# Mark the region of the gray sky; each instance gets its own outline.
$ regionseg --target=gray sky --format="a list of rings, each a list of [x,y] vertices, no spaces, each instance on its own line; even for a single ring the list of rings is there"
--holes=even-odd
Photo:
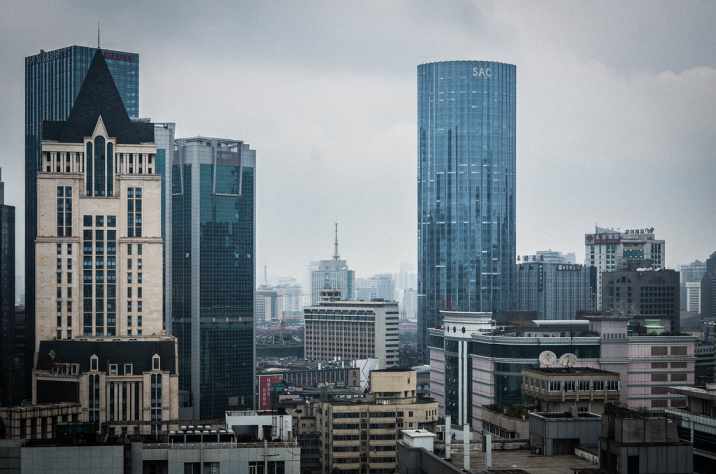
[[[73,44],[95,45],[97,19],[102,22],[102,46],[140,53],[140,112],[156,121],[176,121],[178,136],[205,135],[243,139],[257,150],[257,268],[268,265],[270,277],[292,275],[303,280],[308,262],[331,255],[332,221],[341,221],[341,253],[359,274],[398,270],[400,262],[416,261],[416,64],[432,60],[461,59],[499,60],[516,64],[518,75],[518,255],[547,248],[583,253],[583,237],[596,223],[626,228],[654,226],[659,237],[667,240],[667,264],[671,266],[707,256],[716,246],[716,3],[703,1],[495,2],[431,1],[401,2],[177,2],[31,1],[3,2],[5,15],[0,16],[0,140],[4,147],[0,155],[7,203],[17,205],[19,230],[23,225],[23,148],[24,56]],[[18,265],[23,258],[18,235]]]

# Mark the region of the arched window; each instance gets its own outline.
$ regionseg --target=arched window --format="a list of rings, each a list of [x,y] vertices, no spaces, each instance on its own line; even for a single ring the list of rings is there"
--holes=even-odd
[[[95,185],[94,189],[97,196],[105,196],[107,191],[106,186],[106,155],[105,138],[101,136],[96,136],[94,144],[94,170],[95,172],[94,177]]]
[[[94,191],[93,182],[93,143],[88,141],[86,145],[85,162],[85,190],[87,195],[89,196],[93,195],[93,189]]]
[[[160,365],[160,357],[158,354],[154,354],[152,358],[152,370],[160,370],[161,366]]]
[[[90,370],[93,371],[97,371],[98,369],[98,356],[95,354],[93,354],[90,358]]]
[[[113,196],[113,189],[114,163],[113,145],[110,141],[107,144],[107,154],[106,158],[107,162],[106,166],[107,178],[107,191],[106,196]]]

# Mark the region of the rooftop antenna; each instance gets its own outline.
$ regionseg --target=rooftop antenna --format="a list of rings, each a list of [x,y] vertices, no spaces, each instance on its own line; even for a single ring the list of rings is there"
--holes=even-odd
[[[267,271],[267,265],[264,265],[264,285],[267,286],[268,286]]]
[[[100,32],[100,23],[98,20],[97,25],[97,49],[101,49]]]
[[[335,231],[334,250],[334,254],[333,256],[334,260],[339,260],[338,243],[338,222],[335,222]]]

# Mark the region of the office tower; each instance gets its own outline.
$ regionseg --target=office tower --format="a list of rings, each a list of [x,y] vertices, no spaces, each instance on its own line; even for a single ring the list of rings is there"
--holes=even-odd
[[[71,46],[49,52],[43,51],[38,54],[25,58],[25,296],[27,320],[27,334],[28,338],[26,360],[33,360],[35,333],[35,239],[37,235],[37,173],[40,163],[41,129],[43,120],[66,120],[78,94],[97,49],[78,46]],[[139,95],[138,91],[139,71],[139,54],[117,51],[101,50],[127,112],[132,120],[139,117]],[[31,364],[29,364],[26,380],[30,379]],[[25,390],[29,397],[30,389],[29,385]]]
[[[163,288],[161,221],[161,178],[157,174],[153,123],[130,121],[104,56],[96,52],[67,120],[43,121],[40,165],[37,175],[37,236],[35,247],[37,271],[35,275],[36,365],[33,374],[33,404],[74,403],[81,405],[80,421],[108,424],[111,433],[126,432],[133,425],[135,433],[167,431],[169,421],[178,418],[176,339],[164,335],[162,322]]]
[[[686,285],[681,288],[681,291],[685,292],[686,303],[685,310],[692,313],[699,314],[701,313],[701,281],[691,281],[684,284]]]
[[[595,233],[585,234],[585,264],[597,267],[597,309],[602,309],[602,273],[612,271],[633,269],[637,267],[665,268],[665,241],[655,239],[654,228],[632,229],[621,231],[607,228],[595,227]]]
[[[19,403],[22,396],[22,387],[17,386],[15,361],[16,357],[15,350],[15,207],[4,204],[4,187],[0,168],[0,322],[0,406],[13,405]]]
[[[324,290],[322,294],[324,298],[319,304],[304,308],[305,333],[304,340],[305,359],[318,361],[345,360],[355,360],[371,358],[378,359],[380,368],[397,366],[399,362],[399,313],[397,303],[381,301],[353,301],[340,299],[339,290]]]
[[[706,263],[700,260],[696,260],[688,264],[683,264],[679,266],[679,270],[681,277],[681,311],[687,311],[688,301],[687,295],[691,293],[692,298],[695,298],[695,286],[693,283],[698,283],[700,289],[700,284],[703,276],[706,270]],[[689,290],[689,283],[692,283],[691,290]],[[698,297],[700,303],[700,293]]]
[[[349,268],[346,260],[341,260],[338,251],[338,225],[336,222],[335,227],[334,254],[332,259],[328,260],[321,260],[315,263],[311,271],[311,304],[316,306],[320,301],[320,292],[325,289],[339,289],[341,293],[341,298],[348,300],[355,298],[355,272]]]
[[[256,290],[254,308],[256,322],[267,322],[279,320],[278,305],[278,296],[276,290],[273,288],[265,285],[261,285]]]
[[[423,358],[427,359],[427,329],[441,326],[440,310],[471,311],[498,311],[510,309],[513,303],[516,249],[516,67],[509,64],[479,61],[449,61],[418,65],[418,94],[418,348]]]
[[[356,299],[365,300],[378,299],[382,299],[386,301],[395,301],[395,280],[392,274],[377,274],[367,278],[357,278],[355,287]]]
[[[664,269],[658,270],[641,270],[612,271],[604,272],[602,280],[603,310],[618,316],[628,316],[635,320],[642,320],[646,332],[670,331],[677,334],[680,330],[680,305],[679,296],[680,290],[679,275],[677,271]]]
[[[596,269],[593,267],[571,263],[569,257],[559,257],[550,253],[543,253],[537,252],[537,255],[531,255],[518,258],[516,291],[517,309],[523,311],[536,311],[539,319],[566,320],[575,318],[579,312],[593,311],[596,294]]]
[[[713,252],[706,262],[706,270],[701,280],[701,314],[704,319],[716,320],[716,252]]]
[[[400,306],[401,320],[406,320],[415,321],[417,314],[417,290],[409,288],[402,291],[401,300],[399,304]]]
[[[239,140],[195,137],[175,140],[172,187],[172,332],[178,339],[183,407],[191,409],[187,416],[197,418],[220,418],[227,409],[249,409],[253,407],[255,354],[254,337],[255,233],[255,182],[256,152],[247,144]]]
[[[154,123],[154,132],[156,151],[156,172],[161,178],[161,234],[164,244],[163,266],[164,282],[164,300],[163,319],[165,330],[171,335],[171,320],[169,316],[172,312],[172,236],[172,168],[174,152],[175,124],[168,122],[166,123]]]

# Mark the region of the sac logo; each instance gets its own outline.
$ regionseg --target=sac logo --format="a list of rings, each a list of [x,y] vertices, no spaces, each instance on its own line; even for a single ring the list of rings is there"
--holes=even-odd
[[[472,73],[473,77],[480,79],[488,79],[492,77],[491,73],[491,69],[488,67],[480,67],[475,66],[473,69]]]

